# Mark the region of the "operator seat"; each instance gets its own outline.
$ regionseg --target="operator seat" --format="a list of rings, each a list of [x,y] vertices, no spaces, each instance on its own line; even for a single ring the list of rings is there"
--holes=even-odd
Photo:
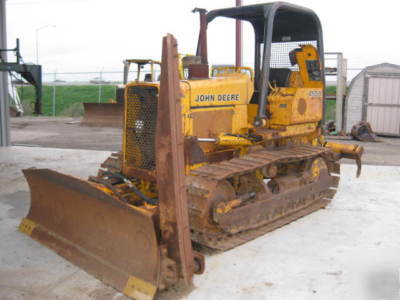
[[[291,70],[288,68],[270,68],[269,73],[269,81],[273,86],[275,81],[276,82],[276,86],[279,87],[288,87],[289,85],[289,81],[291,73]]]

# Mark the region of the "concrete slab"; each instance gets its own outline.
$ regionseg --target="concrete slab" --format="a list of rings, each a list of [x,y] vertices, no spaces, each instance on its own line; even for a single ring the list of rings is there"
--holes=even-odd
[[[226,252],[206,252],[206,273],[195,277],[196,288],[185,294],[176,289],[159,294],[157,299],[244,299],[371,299],[398,299],[399,292],[400,244],[400,207],[398,195],[400,191],[400,167],[379,166],[364,166],[363,175],[355,180],[355,165],[343,165],[339,191],[333,202],[327,209],[319,211],[246,244]],[[108,156],[109,152],[99,151],[22,147],[0,148],[0,284],[0,299],[128,299],[122,295],[69,263],[46,248],[16,230],[20,219],[25,216],[29,207],[29,194],[27,185],[20,170],[31,166],[51,168],[83,178],[95,173],[100,162]]]
[[[0,148],[0,234],[2,238],[0,246],[0,299],[72,299],[124,299],[125,297],[117,298],[120,294],[113,289],[104,285],[99,281],[69,263],[48,249],[16,230],[20,220],[28,212],[30,199],[28,186],[20,169],[32,167],[46,167],[69,173],[84,178],[95,173],[98,168],[100,162],[106,159],[111,152],[79,150],[45,149],[33,147],[12,147],[10,148]]]

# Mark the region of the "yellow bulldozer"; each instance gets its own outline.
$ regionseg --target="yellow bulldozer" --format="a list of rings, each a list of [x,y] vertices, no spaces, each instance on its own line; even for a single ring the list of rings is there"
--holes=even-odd
[[[116,86],[115,93],[115,99],[111,99],[111,101],[107,103],[103,103],[87,102],[83,103],[84,109],[84,114],[80,125],[91,126],[100,126],[121,127],[123,126],[124,104],[124,95],[125,87],[128,82],[129,74],[131,70],[131,65],[135,65],[135,77],[134,81],[139,82],[152,82],[156,81],[157,74],[160,70],[160,62],[152,59],[125,59],[123,62],[123,83]],[[148,66],[150,69],[145,73],[141,70]]]
[[[135,82],[154,82],[159,81],[159,75],[161,64],[159,61],[151,59],[125,59],[123,62],[123,83],[116,86],[115,93],[115,99],[110,99],[109,103],[103,103],[87,102],[83,103],[84,109],[84,114],[80,125],[89,126],[98,126],[119,127],[123,127],[124,106],[125,96],[125,88],[128,81],[130,72],[135,73]],[[179,54],[179,79],[187,79],[187,73],[188,63],[192,63],[197,58],[189,54]],[[131,65],[135,66],[134,70],[132,70]],[[146,70],[142,69],[149,68]]]
[[[339,161],[342,157],[356,159],[360,173],[360,160],[363,150],[361,146],[325,142],[321,127],[325,83],[322,32],[319,19],[312,10],[283,2],[277,2],[200,12],[200,31],[196,56],[188,61],[188,79],[179,80],[177,41],[170,35],[164,36],[160,82],[131,82],[126,85],[122,153],[114,154],[103,163],[97,175],[86,181],[46,169],[24,169],[31,191],[31,208],[26,218],[21,221],[20,230],[53,249],[62,256],[134,299],[152,299],[158,290],[166,289],[181,280],[191,285],[193,274],[201,274],[205,267],[203,255],[193,249],[193,243],[220,250],[230,249],[328,205],[335,194],[338,186],[340,169]],[[230,18],[252,23],[255,35],[254,67],[226,66],[209,70],[207,51],[207,24],[218,18]]]

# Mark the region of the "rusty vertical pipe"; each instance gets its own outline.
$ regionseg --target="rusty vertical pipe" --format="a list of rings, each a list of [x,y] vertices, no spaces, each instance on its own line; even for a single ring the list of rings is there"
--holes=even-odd
[[[200,17],[201,35],[201,53],[202,61],[200,61],[204,64],[208,64],[208,58],[207,39],[207,31],[206,16],[205,11],[200,13]]]
[[[206,16],[207,10],[200,8],[196,8],[191,12],[197,13],[195,12],[199,12],[200,20],[200,30],[198,43],[196,55],[201,57],[201,63],[204,64],[208,64],[207,35],[207,25]]]
[[[236,67],[238,67],[242,66],[242,21],[237,19],[236,22]],[[241,6],[242,4],[242,0],[236,0],[236,6]]]

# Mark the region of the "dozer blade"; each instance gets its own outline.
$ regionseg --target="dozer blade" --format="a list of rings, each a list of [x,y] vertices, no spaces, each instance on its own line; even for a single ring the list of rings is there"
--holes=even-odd
[[[83,103],[84,107],[84,116],[81,122],[81,125],[92,126],[122,127],[123,123],[124,105],[119,103]]]
[[[160,253],[152,213],[136,207],[131,206],[117,199],[98,188],[95,184],[47,169],[27,169],[23,171],[29,184],[31,195],[31,205],[29,213],[20,226],[20,230],[29,235],[34,239],[52,249],[68,260],[101,280],[135,299],[152,299],[157,289],[160,276]]]

